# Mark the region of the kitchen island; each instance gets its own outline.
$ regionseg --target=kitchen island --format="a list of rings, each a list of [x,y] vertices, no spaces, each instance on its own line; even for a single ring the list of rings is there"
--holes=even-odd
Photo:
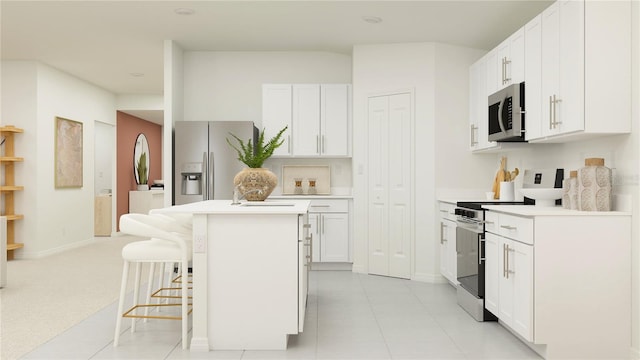
[[[247,202],[237,205],[231,205],[231,200],[210,200],[162,209],[157,212],[170,213],[193,213],[193,319],[190,351],[228,350],[259,350],[286,349],[288,336],[303,331],[306,302],[310,243],[308,238],[308,210],[310,202],[306,200]]]

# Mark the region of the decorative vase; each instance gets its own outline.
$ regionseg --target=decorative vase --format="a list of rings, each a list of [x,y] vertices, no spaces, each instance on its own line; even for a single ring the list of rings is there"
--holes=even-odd
[[[149,185],[147,184],[138,184],[137,186],[137,190],[140,191],[145,191],[149,190]]]
[[[578,194],[579,210],[586,211],[610,211],[612,200],[611,196],[612,192],[612,174],[611,169],[605,167],[603,158],[587,158],[585,161],[585,166],[578,171]]]
[[[234,185],[238,187],[239,192],[247,201],[264,201],[276,187],[278,182],[277,176],[267,168],[245,168],[234,176]]]

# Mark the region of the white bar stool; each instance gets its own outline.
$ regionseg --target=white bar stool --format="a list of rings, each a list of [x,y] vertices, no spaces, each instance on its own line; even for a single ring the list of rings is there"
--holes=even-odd
[[[188,349],[188,315],[192,312],[192,307],[189,303],[188,282],[181,282],[181,303],[175,304],[138,304],[141,269],[142,263],[150,263],[152,267],[156,263],[162,263],[171,262],[180,264],[179,276],[188,270],[188,264],[192,257],[191,244],[186,241],[184,236],[171,230],[175,229],[176,223],[157,216],[141,214],[125,214],[120,219],[120,228],[121,232],[132,235],[150,238],[150,240],[139,241],[128,244],[123,247],[122,254],[124,261],[123,272],[116,325],[114,340],[114,346],[118,346],[122,317],[132,318],[131,332],[135,332],[135,318],[182,320],[182,349]],[[181,306],[181,316],[159,315],[149,316],[147,310],[144,315],[136,314],[136,309],[163,306]],[[129,274],[130,263],[136,263],[133,306],[124,313],[124,301]]]

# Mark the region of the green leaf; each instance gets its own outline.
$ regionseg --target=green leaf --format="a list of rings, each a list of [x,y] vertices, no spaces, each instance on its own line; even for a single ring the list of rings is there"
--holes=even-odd
[[[260,168],[267,159],[272,156],[273,152],[285,142],[281,139],[288,126],[284,126],[275,136],[265,143],[265,129],[261,131],[254,146],[251,139],[244,141],[232,133],[228,133],[236,140],[237,144],[232,143],[230,139],[226,138],[227,143],[236,151],[238,156],[237,159],[246,165],[251,168]]]

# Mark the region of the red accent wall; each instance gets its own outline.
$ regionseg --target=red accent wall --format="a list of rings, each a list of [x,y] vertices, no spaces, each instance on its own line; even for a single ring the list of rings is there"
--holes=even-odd
[[[136,117],[119,111],[118,110],[117,115],[117,192],[116,205],[118,222],[121,215],[128,213],[129,204],[128,195],[130,190],[136,190],[137,186],[135,180],[133,162],[133,157],[135,142],[138,134],[142,133],[146,136],[149,146],[149,177],[148,181],[149,185],[153,184],[153,180],[162,179],[162,126]],[[119,224],[117,228],[119,231]]]

